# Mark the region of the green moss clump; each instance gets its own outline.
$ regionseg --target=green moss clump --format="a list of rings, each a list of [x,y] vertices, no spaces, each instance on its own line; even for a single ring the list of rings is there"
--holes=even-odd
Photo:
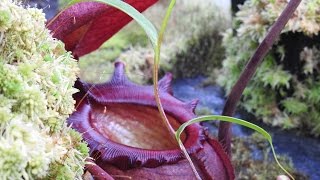
[[[220,33],[230,26],[230,18],[212,2],[202,0],[190,1],[185,0],[177,3],[175,9],[172,13],[172,16],[165,34],[162,48],[161,57],[162,64],[161,67],[164,71],[168,71],[173,72],[174,77],[190,77],[198,75],[207,75],[211,74],[213,70],[220,67],[224,56],[224,49],[221,45],[222,37]],[[160,12],[164,11],[166,7],[165,3],[151,9],[150,15],[153,11]],[[161,20],[154,19],[157,22],[161,22]]]
[[[222,38],[220,34],[221,29],[216,28],[212,28],[212,32],[208,32],[199,34],[199,36],[194,38],[187,41],[186,49],[177,52],[172,61],[173,61],[172,71],[176,78],[184,77],[192,77],[200,75],[207,76],[211,76],[215,77],[216,68],[217,69],[221,68],[221,63],[224,57],[224,47],[222,47]]]
[[[221,63],[224,57],[224,47],[222,47],[222,38],[221,33],[231,25],[229,17],[212,2],[204,1],[198,0],[200,1],[185,1],[173,12],[171,24],[172,29],[168,29],[166,36],[167,37],[164,43],[163,52],[163,61],[170,65],[169,68],[163,70],[172,71],[175,77],[193,77],[199,75],[203,75],[207,76],[211,74],[214,74],[213,71],[221,67]]]
[[[9,11],[5,10],[1,10],[0,13],[0,26],[3,28],[8,27],[10,25],[11,21],[11,16]],[[2,29],[4,30],[6,29]]]
[[[88,152],[86,145],[82,142],[80,134],[67,127],[66,120],[74,110],[74,101],[71,95],[78,91],[73,86],[79,71],[77,63],[72,57],[70,52],[65,51],[63,43],[53,38],[45,27],[45,17],[41,10],[30,8],[24,8],[14,3],[10,0],[0,0],[0,135],[0,173],[2,179],[55,179],[60,176],[63,179],[73,179],[80,178],[83,173],[83,169]]]
[[[246,110],[254,114],[268,124],[285,128],[299,128],[303,129],[307,127],[308,131],[317,136],[320,135],[320,96],[319,92],[320,82],[320,46],[318,45],[320,28],[320,1],[314,0],[305,0],[300,5],[297,10],[284,29],[278,42],[272,49],[258,69],[256,74],[246,89],[243,96],[241,104]],[[229,92],[239,76],[246,63],[250,58],[254,51],[265,36],[268,30],[287,4],[287,1],[273,0],[247,0],[235,17],[233,22],[234,30],[230,29],[224,34],[223,45],[226,50],[226,57],[218,77],[217,82],[225,88]]]

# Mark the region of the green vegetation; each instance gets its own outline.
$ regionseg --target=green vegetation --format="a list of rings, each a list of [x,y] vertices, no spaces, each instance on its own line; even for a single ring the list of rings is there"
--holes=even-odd
[[[224,54],[224,50],[221,45],[222,37],[219,33],[227,28],[230,21],[228,18],[222,15],[215,5],[203,0],[191,1],[184,0],[176,4],[172,17],[169,22],[166,32],[162,47],[161,54],[160,73],[167,71],[173,72],[175,77],[188,77],[201,74],[205,75],[209,74],[212,70],[219,67]],[[134,21],[109,40],[97,51],[90,54],[80,59],[81,77],[88,81],[100,82],[108,79],[113,70],[113,62],[117,59],[125,61],[128,75],[133,81],[140,83],[150,82],[152,78],[153,53],[153,49],[148,42],[147,37],[141,28],[140,28]],[[165,11],[168,3],[167,1],[161,1],[147,10],[144,15],[159,28],[162,18],[158,14]],[[98,69],[94,73],[91,69]]]
[[[246,138],[242,138],[238,137],[234,138],[232,144],[232,161],[235,168],[236,174],[237,179],[248,180],[255,179],[272,180],[279,175],[283,173],[281,169],[277,166],[276,162],[269,157],[270,149],[269,145],[261,135],[257,133],[255,133],[250,136]],[[297,179],[302,180],[309,179],[302,174],[296,171],[291,161],[288,157],[284,156],[277,155],[278,159],[285,168],[287,170]],[[261,154],[262,155],[258,157],[252,158],[253,152]]]
[[[301,4],[293,17],[289,22],[283,31],[277,45],[273,47],[258,70],[255,76],[246,89],[243,96],[241,106],[261,119],[266,123],[284,128],[302,128],[307,127],[311,133],[317,136],[320,135],[320,75],[319,77],[320,70],[319,66],[320,48],[317,43],[318,34],[320,30],[320,16],[318,12],[320,11],[320,2],[316,0],[305,0]],[[286,1],[278,1],[264,0],[260,1],[248,0],[240,9],[233,21],[234,31],[230,29],[224,34],[223,45],[226,50],[226,57],[224,61],[218,77],[217,82],[224,87],[228,93],[239,76],[246,63],[271,26],[286,4]]]
[[[34,8],[29,8],[25,9],[15,4],[10,0],[1,0],[0,5],[0,123],[0,169],[1,179],[71,179],[80,178],[83,173],[83,169],[88,152],[87,146],[82,140],[81,135],[67,126],[66,120],[74,110],[74,101],[71,95],[77,91],[73,86],[79,71],[77,63],[72,57],[70,53],[65,51],[63,43],[52,38],[49,31],[45,27],[46,20],[42,11]]]

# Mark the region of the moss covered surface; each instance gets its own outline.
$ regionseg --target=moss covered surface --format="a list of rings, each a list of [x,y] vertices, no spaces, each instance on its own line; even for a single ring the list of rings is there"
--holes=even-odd
[[[88,155],[88,149],[85,143],[82,142],[80,134],[67,127],[66,120],[74,110],[74,101],[71,95],[77,91],[73,86],[76,76],[79,71],[77,63],[72,57],[70,53],[65,51],[63,43],[52,38],[49,31],[45,27],[45,17],[41,10],[30,8],[24,8],[15,4],[10,0],[1,0],[0,5],[0,118],[0,169],[1,179],[71,179],[80,178],[83,172],[84,160]]]
[[[284,173],[273,159],[270,153],[270,147],[268,143],[260,134],[255,133],[250,136],[246,138],[234,138],[232,144],[232,161],[235,168],[236,174],[237,179],[248,180],[274,180],[278,176]],[[308,177],[296,171],[289,157],[278,155],[278,159],[281,164],[297,179],[302,180],[307,180]]]
[[[185,50],[176,54],[174,58],[173,68],[171,68],[173,72],[177,78],[182,77],[192,77],[200,75],[207,76],[214,74],[215,70],[221,68],[221,63],[224,56],[224,49],[221,44],[222,42],[222,38],[220,34],[220,30],[207,34],[205,33],[194,39],[188,41],[186,46],[187,46]]]
[[[320,79],[319,38],[318,34],[320,30],[320,2],[315,0],[305,0],[301,4],[296,12],[283,31],[280,38],[269,54],[265,58],[253,79],[245,91],[242,100],[241,106],[261,119],[266,123],[284,128],[295,128],[304,129],[317,136],[320,135],[320,93],[319,95]],[[226,57],[218,77],[217,82],[224,87],[228,93],[239,76],[246,63],[264,37],[267,31],[285,6],[287,2],[278,0],[274,1],[268,0],[257,1],[253,0],[248,0],[240,9],[233,21],[233,25],[234,30],[228,30],[224,35],[223,44],[226,50]]]

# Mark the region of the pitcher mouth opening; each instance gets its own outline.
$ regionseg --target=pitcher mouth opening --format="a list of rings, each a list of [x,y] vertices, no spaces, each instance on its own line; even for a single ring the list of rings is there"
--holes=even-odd
[[[110,163],[122,169],[129,169],[135,167],[156,167],[163,164],[171,164],[183,158],[181,151],[176,141],[172,138],[160,117],[155,100],[152,86],[144,86],[132,83],[125,75],[124,64],[120,62],[116,62],[114,74],[110,81],[100,84],[91,84],[80,81],[80,90],[85,91],[87,101],[81,103],[78,107],[76,112],[69,118],[68,123],[75,129],[83,134],[83,138],[87,141],[91,151],[91,157],[95,158],[96,162],[106,163]],[[195,117],[194,110],[198,101],[194,101],[186,103],[179,100],[173,97],[170,85],[172,78],[172,74],[166,74],[159,82],[160,97],[165,112],[173,128],[176,129],[183,123]],[[202,145],[202,129],[198,124],[194,124],[187,127],[181,138],[185,146],[189,153],[193,153],[200,149]]]
[[[162,121],[159,113],[157,109],[153,107],[141,105],[125,103],[109,103],[104,106],[96,107],[90,111],[90,126],[107,139],[116,143],[131,147],[149,150],[167,150],[178,149],[179,147],[175,139],[169,134],[167,129]],[[181,124],[176,118],[168,114],[167,117],[172,127],[176,130]],[[186,141],[186,133],[184,132],[181,136],[182,143]]]

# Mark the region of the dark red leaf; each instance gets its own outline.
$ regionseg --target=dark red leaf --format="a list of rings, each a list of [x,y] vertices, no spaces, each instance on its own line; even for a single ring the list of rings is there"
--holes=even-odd
[[[68,8],[49,21],[46,27],[51,30],[54,37],[64,42],[67,50],[72,51],[73,55],[77,58],[89,53],[97,49],[107,40],[111,37],[132,20],[132,18],[123,12],[117,9],[107,5],[103,3],[95,2],[82,2],[74,5]],[[125,2],[129,4],[141,12],[143,11],[158,1],[156,0],[125,0]]]

